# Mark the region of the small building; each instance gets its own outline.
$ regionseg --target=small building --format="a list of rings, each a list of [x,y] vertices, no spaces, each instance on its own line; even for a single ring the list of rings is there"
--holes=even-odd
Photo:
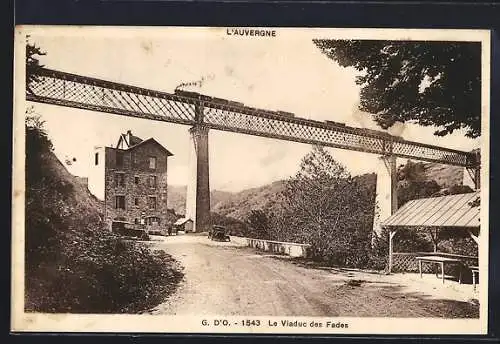
[[[176,231],[192,232],[193,230],[193,220],[189,218],[180,218],[174,223],[174,227]]]
[[[167,205],[167,175],[168,157],[174,155],[153,138],[143,140],[135,135],[130,130],[125,134],[121,134],[115,147],[96,147],[92,156],[92,163],[88,180],[88,187],[89,191],[104,202],[104,213],[105,221],[109,229],[113,229],[113,222],[123,222],[130,223],[139,228],[155,231],[166,231],[169,225],[168,220],[169,216]]]

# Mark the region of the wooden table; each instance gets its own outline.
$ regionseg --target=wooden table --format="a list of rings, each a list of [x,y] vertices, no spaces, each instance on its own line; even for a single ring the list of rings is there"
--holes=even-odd
[[[473,285],[474,291],[476,290],[476,286],[477,276],[479,273],[479,267],[477,266],[470,266],[470,269],[472,273]]]
[[[440,265],[441,269],[441,277],[443,284],[444,282],[444,270],[445,264],[457,264],[461,265],[462,263],[459,259],[449,258],[450,257],[434,256],[420,256],[415,258],[418,261],[419,265],[419,271],[421,279],[422,277],[422,262],[425,262],[432,263]],[[459,279],[459,283],[461,283],[461,278],[462,272],[460,268]],[[437,270],[436,272],[436,277],[437,275]]]

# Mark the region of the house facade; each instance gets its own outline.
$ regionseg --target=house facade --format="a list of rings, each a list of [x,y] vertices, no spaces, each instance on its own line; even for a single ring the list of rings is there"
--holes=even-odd
[[[121,134],[116,147],[96,147],[93,153],[91,171],[89,175],[89,190],[98,198],[104,201],[104,213],[106,224],[111,231],[114,222],[127,223],[136,227],[145,227],[150,230],[167,230],[169,214],[167,208],[167,179],[168,157],[174,155],[152,138],[144,140],[133,135],[129,130],[126,134]]]

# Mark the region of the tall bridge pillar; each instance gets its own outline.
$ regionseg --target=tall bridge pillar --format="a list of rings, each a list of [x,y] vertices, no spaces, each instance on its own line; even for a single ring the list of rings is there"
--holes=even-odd
[[[189,168],[191,173],[187,188],[186,205],[186,218],[193,219],[193,232],[200,232],[208,230],[210,222],[210,199],[209,176],[208,130],[208,128],[201,125],[197,125],[189,129],[191,142],[191,151],[190,164]]]
[[[397,189],[397,174],[396,157],[393,155],[383,155],[380,159],[377,176],[376,204],[378,207],[377,215],[374,221],[374,229],[377,234],[380,235],[382,230],[380,223],[396,212],[398,208]],[[394,230],[390,230],[389,234],[388,271],[391,274],[393,262],[393,239],[396,233]]]
[[[381,156],[379,165],[377,169],[376,202],[378,208],[374,223],[374,229],[379,235],[381,230],[380,223],[394,213],[398,209],[397,188],[397,178],[396,157],[393,155],[388,155],[386,156]]]
[[[471,162],[471,167],[464,168],[463,186],[464,185],[470,186],[474,190],[480,190],[480,170],[481,158],[479,150],[475,150],[470,153],[473,153],[473,157],[474,161]]]

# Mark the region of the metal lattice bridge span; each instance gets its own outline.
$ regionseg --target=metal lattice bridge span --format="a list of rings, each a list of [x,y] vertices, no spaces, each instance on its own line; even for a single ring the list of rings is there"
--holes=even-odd
[[[167,93],[49,69],[41,68],[33,72],[26,87],[26,99],[30,101],[140,118],[167,122],[191,126],[191,133],[197,157],[196,162],[196,179],[191,188],[194,194],[192,205],[188,207],[186,215],[190,214],[195,222],[195,229],[204,227],[209,217],[208,150],[208,130],[212,129],[277,139],[351,150],[380,155],[392,161],[390,171],[394,176],[395,158],[406,158],[463,167],[473,171],[479,171],[479,160],[477,154],[405,140],[382,131],[351,127],[344,124],[330,121],[318,121],[298,117],[288,112],[267,110],[250,107],[238,102],[208,96],[193,92],[179,91]],[[475,172],[475,179],[478,183],[479,174]]]

